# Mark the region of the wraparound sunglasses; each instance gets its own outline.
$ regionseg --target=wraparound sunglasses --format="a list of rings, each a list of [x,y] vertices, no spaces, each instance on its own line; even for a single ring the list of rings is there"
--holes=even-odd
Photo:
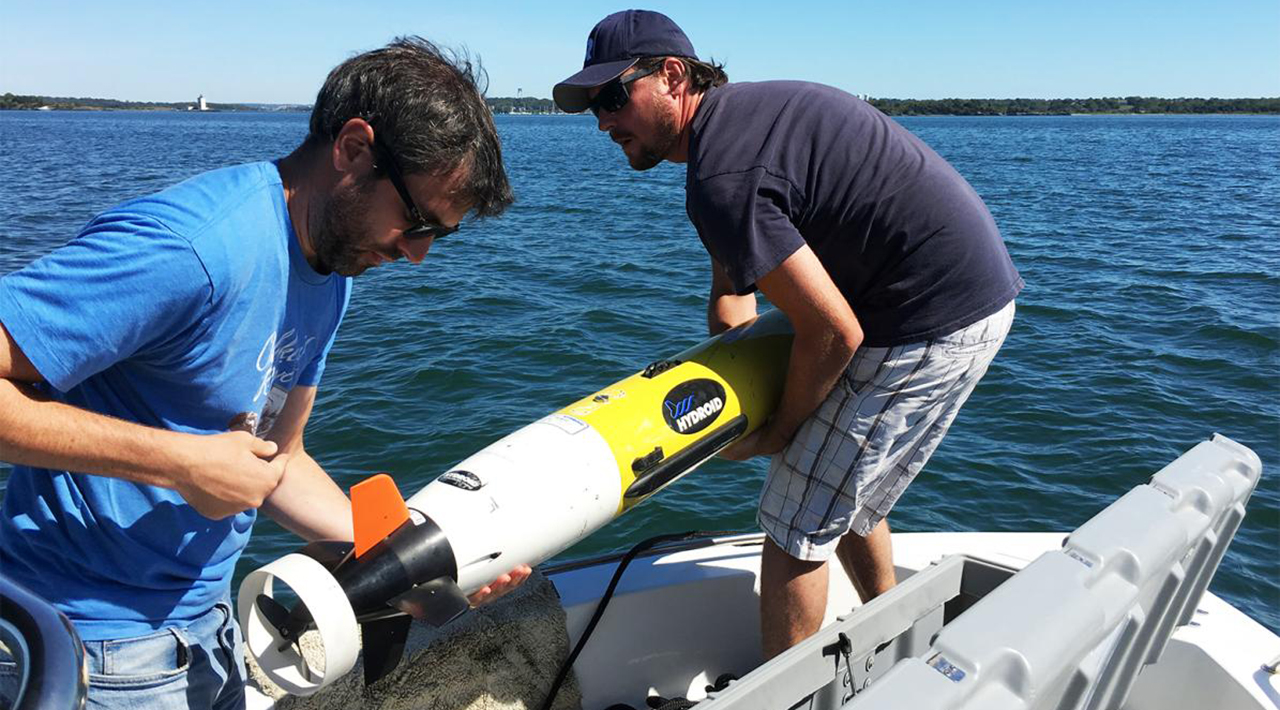
[[[616,113],[626,106],[629,101],[630,96],[626,85],[651,74],[658,70],[661,66],[656,66],[647,69],[641,70],[624,77],[616,78],[603,85],[595,97],[590,100],[588,107],[594,115],[598,117],[601,110]]]

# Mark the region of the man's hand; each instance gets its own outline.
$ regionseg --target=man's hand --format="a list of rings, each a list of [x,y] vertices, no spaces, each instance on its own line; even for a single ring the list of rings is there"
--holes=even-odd
[[[720,451],[718,455],[722,458],[737,461],[743,461],[759,455],[773,455],[786,447],[788,440],[778,435],[773,427],[767,423],[758,429]]]
[[[190,458],[182,479],[175,487],[185,500],[204,516],[216,520],[250,509],[257,509],[276,488],[283,474],[288,455],[277,455],[277,443],[259,439],[246,432],[237,431],[196,438],[190,450]]]
[[[521,565],[510,571],[500,576],[488,585],[468,596],[469,601],[473,607],[482,605],[490,602],[512,591],[521,585],[531,575],[532,569],[527,565]]]

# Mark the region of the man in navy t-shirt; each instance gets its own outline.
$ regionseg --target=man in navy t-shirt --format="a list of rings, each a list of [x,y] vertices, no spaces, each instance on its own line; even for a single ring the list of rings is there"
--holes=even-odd
[[[988,210],[969,184],[930,147],[864,101],[832,87],[796,81],[729,84],[722,67],[699,61],[684,31],[660,13],[632,10],[607,16],[590,33],[583,70],[554,87],[557,106],[570,113],[590,109],[636,170],[646,170],[665,160],[687,164],[686,210],[712,260],[708,324],[714,334],[755,317],[757,288],[788,315],[796,332],[783,398],[771,420],[721,453],[732,459],[774,454],[759,506],[758,521],[768,536],[761,561],[762,640],[768,658],[818,630],[826,610],[827,558],[836,554],[865,602],[896,584],[886,515],[935,449],[954,417],[988,367],[1011,325],[1014,298],[1023,285]]]
[[[469,70],[420,39],[404,39],[348,60],[333,71],[318,95],[306,141],[286,158],[216,170],[102,212],[70,243],[0,280],[0,456],[14,464],[0,514],[0,572],[48,599],[72,620],[86,647],[92,707],[242,707],[244,702],[243,648],[229,604],[229,581],[259,508],[304,539],[352,539],[350,502],[304,448],[303,434],[336,332],[348,303],[351,276],[401,257],[416,263],[469,212],[498,215],[512,201],[491,116]],[[528,574],[527,566],[501,578],[472,599],[480,602],[516,585]]]

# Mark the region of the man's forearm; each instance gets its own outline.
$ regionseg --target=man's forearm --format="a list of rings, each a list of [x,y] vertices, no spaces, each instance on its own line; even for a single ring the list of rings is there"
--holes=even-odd
[[[755,296],[713,295],[708,302],[707,316],[709,334],[715,335],[754,319],[757,315]]]
[[[291,455],[283,476],[276,489],[263,505],[262,511],[288,530],[308,541],[325,539],[349,541],[353,539],[351,506],[348,498],[321,467],[304,451],[295,451]]]
[[[794,339],[782,399],[770,422],[771,435],[777,437],[782,444],[789,441],[803,422],[810,417],[837,384],[860,342],[858,338],[842,337],[835,332],[825,332],[807,337],[798,333]]]
[[[176,478],[185,468],[181,454],[184,434],[148,427],[98,414],[50,400],[30,384],[0,377],[0,460],[16,464],[110,476],[146,484],[174,488],[180,482]]]
[[[735,291],[732,283],[723,266],[713,259],[711,261],[711,281],[707,309],[708,333],[715,335],[742,324],[756,317],[757,313],[756,298],[754,294],[738,295]]]
[[[195,435],[148,427],[58,403],[41,396],[30,384],[0,377],[0,460],[36,467],[101,475],[175,490],[202,515],[215,520],[260,506],[278,483],[288,457],[277,457],[277,444],[259,439],[246,432]]]

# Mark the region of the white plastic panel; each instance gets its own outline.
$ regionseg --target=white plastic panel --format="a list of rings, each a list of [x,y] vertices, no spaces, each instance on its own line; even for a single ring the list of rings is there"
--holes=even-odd
[[[1204,590],[1244,514],[1244,505],[1261,476],[1261,463],[1251,451],[1221,436],[1193,448],[1154,476],[1150,484],[1135,488],[1073,533],[1061,550],[1046,553],[943,628],[928,655],[904,660],[848,705],[855,710],[899,708],[989,710],[1068,710],[1074,708],[1120,708],[1144,663],[1156,660],[1176,624],[1187,617]]]

